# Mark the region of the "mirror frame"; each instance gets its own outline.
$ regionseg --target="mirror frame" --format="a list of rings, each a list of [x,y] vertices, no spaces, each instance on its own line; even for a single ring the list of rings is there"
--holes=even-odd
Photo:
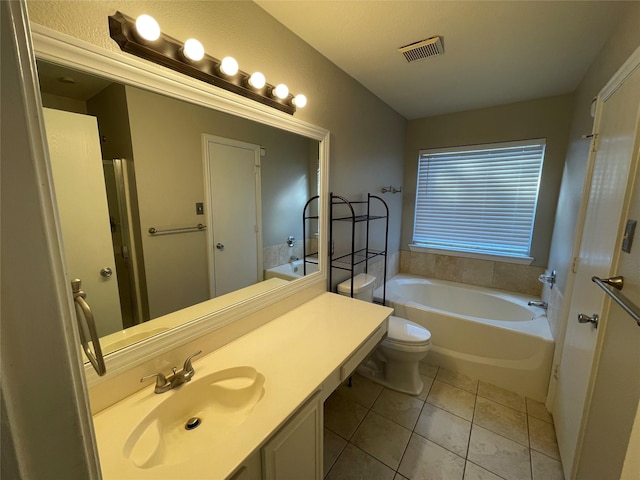
[[[289,115],[227,91],[127,54],[110,51],[35,23],[31,23],[32,41],[36,58],[129,85],[216,110],[301,135],[319,142],[320,181],[320,199],[328,199],[329,163],[329,131],[297,119]],[[84,365],[86,383],[90,387],[103,382],[143,362],[219,329],[308,288],[320,285],[326,290],[327,270],[326,255],[328,225],[326,201],[319,203],[319,271],[268,291],[202,314],[202,303],[167,315],[185,316],[179,322],[179,326],[128,346],[107,355],[105,359],[107,370],[106,375],[99,377],[87,361]],[[60,237],[60,222],[56,217],[56,228]],[[66,288],[70,291],[70,283]]]

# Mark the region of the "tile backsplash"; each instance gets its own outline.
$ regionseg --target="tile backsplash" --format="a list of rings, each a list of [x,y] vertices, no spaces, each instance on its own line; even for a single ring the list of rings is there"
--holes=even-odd
[[[540,297],[542,292],[542,285],[537,278],[546,271],[540,267],[477,259],[402,250],[400,254],[400,272],[438,279],[516,292]]]

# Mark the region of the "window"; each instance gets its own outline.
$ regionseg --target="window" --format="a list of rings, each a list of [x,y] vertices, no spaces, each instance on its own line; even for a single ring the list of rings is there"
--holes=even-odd
[[[413,239],[414,244],[423,247],[501,256],[529,258],[538,193],[546,142],[539,139],[527,141],[425,150],[420,151]]]

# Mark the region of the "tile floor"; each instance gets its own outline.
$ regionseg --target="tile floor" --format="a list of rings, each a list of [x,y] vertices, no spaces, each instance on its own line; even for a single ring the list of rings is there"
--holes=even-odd
[[[350,387],[342,385],[325,401],[324,414],[325,429],[324,464],[325,480],[500,480],[564,480],[552,420],[544,405],[490,384],[427,364],[421,364],[421,373],[425,386],[421,395],[410,396],[383,387],[356,374]]]

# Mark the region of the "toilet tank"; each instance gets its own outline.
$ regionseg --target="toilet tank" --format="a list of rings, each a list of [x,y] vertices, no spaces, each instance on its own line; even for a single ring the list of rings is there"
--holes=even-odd
[[[373,297],[374,283],[377,277],[363,273],[361,273],[353,278],[353,288],[354,292],[353,297],[368,302],[373,302]],[[351,278],[338,285],[337,289],[339,294],[347,296],[351,296]]]

